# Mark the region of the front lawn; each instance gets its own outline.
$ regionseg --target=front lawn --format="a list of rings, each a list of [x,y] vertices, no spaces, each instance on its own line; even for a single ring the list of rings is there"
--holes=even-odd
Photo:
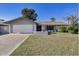
[[[78,35],[77,34],[63,33],[55,33],[57,34],[47,35],[33,35],[29,37],[29,38],[25,40],[25,42],[16,49],[11,55],[16,56],[31,56],[35,55],[36,57],[36,55],[41,56],[39,55],[44,56],[49,56],[47,55],[51,56],[54,55],[52,56],[57,55],[61,55],[59,56],[66,55],[64,56],[68,55],[66,56],[73,55],[78,55],[78,43],[79,45],[78,40]]]

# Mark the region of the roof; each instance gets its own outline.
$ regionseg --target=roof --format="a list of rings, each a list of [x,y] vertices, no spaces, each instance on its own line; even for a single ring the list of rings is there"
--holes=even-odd
[[[67,23],[61,22],[45,22],[47,21],[41,22],[36,22],[32,21],[35,23],[41,25],[69,25]],[[5,23],[10,22],[17,20],[23,19],[27,19],[28,18],[19,17],[14,19],[13,19],[5,22]]]
[[[19,17],[5,22],[6,23],[6,22],[12,22],[12,21],[16,21],[16,20],[25,19],[25,18],[22,17]],[[26,19],[27,19],[27,18]]]
[[[61,22],[36,22],[37,24],[42,25],[69,25],[67,23]]]
[[[9,24],[1,23],[0,24],[2,26],[7,26]]]
[[[11,20],[5,21],[7,22],[11,22],[12,21],[21,19],[23,17],[19,17]]]
[[[4,25],[5,26],[9,24],[5,24],[3,20],[3,22],[1,21],[0,20],[0,25]]]

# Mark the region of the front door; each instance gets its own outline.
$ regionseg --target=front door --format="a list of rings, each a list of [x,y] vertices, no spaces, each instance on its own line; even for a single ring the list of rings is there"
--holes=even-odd
[[[42,29],[41,30],[41,25],[37,25],[36,31],[41,31]]]

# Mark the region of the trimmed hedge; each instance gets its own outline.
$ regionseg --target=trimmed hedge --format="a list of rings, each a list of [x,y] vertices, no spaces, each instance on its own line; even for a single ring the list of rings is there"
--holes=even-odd
[[[59,32],[68,32],[67,27],[65,26],[59,26],[58,29]]]
[[[58,32],[67,32],[75,34],[77,34],[79,29],[78,30],[79,26],[78,24],[76,24],[72,26],[67,27],[69,26],[59,26],[58,28]]]

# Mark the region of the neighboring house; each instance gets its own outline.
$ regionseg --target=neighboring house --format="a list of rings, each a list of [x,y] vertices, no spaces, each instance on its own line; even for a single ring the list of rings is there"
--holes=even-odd
[[[3,34],[8,34],[9,33],[8,28],[9,28],[7,23],[6,25],[4,22],[0,21],[0,35]]]
[[[38,32],[44,31],[42,32],[46,31],[51,30],[56,32],[58,30],[58,26],[64,25],[62,26],[67,26],[67,24],[66,23],[58,22],[35,22],[30,19],[25,19],[27,18],[18,17],[20,18],[14,19],[6,22],[4,23],[9,25],[6,25],[6,27],[9,33],[32,33],[36,32],[40,31]]]

